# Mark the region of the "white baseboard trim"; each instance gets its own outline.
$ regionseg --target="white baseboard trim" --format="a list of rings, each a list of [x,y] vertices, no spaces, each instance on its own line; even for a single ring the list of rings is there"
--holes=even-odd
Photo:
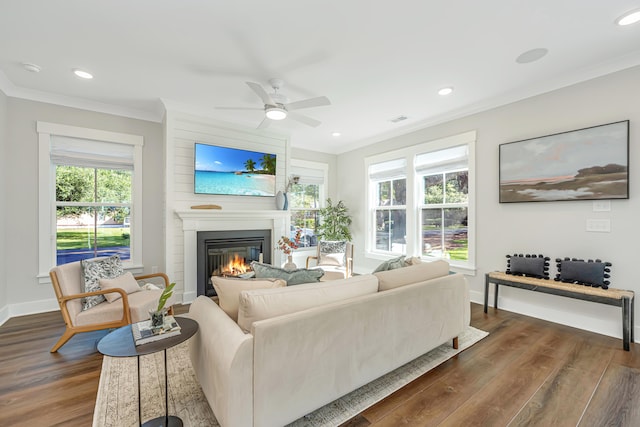
[[[55,311],[59,311],[59,307],[58,303],[56,299],[48,299],[44,300],[41,300],[15,304],[9,304],[9,317],[15,317],[33,314]]]
[[[552,322],[612,337],[621,339],[622,335],[622,325],[620,319],[620,307],[604,306],[599,304],[576,300],[570,300],[569,304],[582,304],[587,306],[594,305],[593,310],[599,309],[604,310],[608,310],[612,314],[602,313],[604,317],[594,318],[585,318],[583,313],[583,319],[567,318],[563,315],[561,310],[551,308],[541,304],[531,304],[518,298],[499,296],[499,310],[503,310]],[[471,301],[484,306],[484,292],[470,290],[470,297]],[[493,293],[489,294],[488,307],[493,307],[494,299]],[[640,343],[639,338],[634,337],[634,342]],[[574,317],[582,315],[580,313],[573,313]],[[637,324],[632,327],[637,328]]]
[[[10,306],[6,305],[1,308],[0,309],[0,326],[1,326],[10,318],[9,313],[9,307]]]

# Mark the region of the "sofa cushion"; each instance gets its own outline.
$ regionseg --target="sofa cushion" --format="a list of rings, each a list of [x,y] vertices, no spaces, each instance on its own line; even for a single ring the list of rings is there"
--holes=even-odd
[[[265,264],[253,261],[251,266],[255,273],[255,278],[276,278],[283,279],[287,282],[287,286],[296,285],[303,283],[319,282],[324,273],[322,270],[312,269],[304,269],[286,270],[267,264]]]
[[[237,322],[238,318],[239,297],[241,291],[246,290],[274,288],[287,286],[287,282],[282,279],[243,279],[227,278],[214,275],[211,279],[215,290],[219,298],[219,306],[227,315]]]
[[[449,274],[449,263],[442,260],[437,261],[421,263],[402,268],[374,273],[379,282],[379,291],[383,291],[410,284],[445,276]]]
[[[239,299],[238,324],[244,331],[249,332],[253,323],[257,321],[305,310],[309,308],[339,301],[364,295],[376,293],[378,289],[378,281],[373,275],[363,275],[329,282],[302,284],[297,286],[283,288],[242,291]]]
[[[374,273],[392,270],[400,268],[405,267],[405,255],[387,260],[381,263],[373,272]]]
[[[91,259],[81,260],[81,264],[84,280],[84,292],[92,292],[100,289],[99,280],[100,278],[112,279],[122,275],[124,271],[118,254],[113,256]],[[83,298],[83,310],[87,310],[105,301],[104,295],[97,295]]]
[[[141,289],[138,283],[131,272],[127,272],[124,274],[112,279],[99,279],[99,287],[104,290],[108,289],[119,288],[123,289],[128,294],[140,291]],[[105,294],[106,300],[111,303],[122,297],[120,293],[116,292]]]

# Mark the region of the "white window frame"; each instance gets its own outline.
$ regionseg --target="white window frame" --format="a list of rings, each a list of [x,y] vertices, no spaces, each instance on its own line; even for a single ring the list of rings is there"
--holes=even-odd
[[[291,159],[290,164],[292,168],[322,170],[323,181],[319,189],[319,206],[318,210],[324,208],[326,204],[328,183],[328,173],[329,165],[326,163],[297,159]],[[300,248],[294,252],[297,253],[312,252],[317,252],[317,247],[306,247],[304,248]],[[299,209],[289,206],[290,212],[301,210],[310,210],[308,209]],[[294,174],[290,174],[289,179],[293,176],[298,174],[292,173]],[[291,219],[292,215],[290,215],[290,223],[292,223]]]
[[[476,271],[475,254],[476,239],[475,204],[476,197],[475,170],[475,153],[476,131],[471,131],[460,134],[427,142],[365,158],[365,188],[367,188],[367,202],[366,229],[370,231],[365,235],[365,245],[366,257],[374,259],[389,259],[398,255],[394,253],[380,251],[375,249],[375,219],[374,215],[376,199],[376,190],[377,180],[369,179],[369,167],[374,164],[404,158],[407,164],[406,173],[407,180],[406,185],[407,198],[406,205],[406,256],[418,256],[427,261],[436,259],[432,257],[423,257],[422,252],[421,226],[420,222],[422,202],[421,183],[417,180],[424,174],[418,174],[415,169],[415,159],[417,155],[462,145],[468,146],[468,237],[468,261],[452,260],[447,260],[454,270],[473,275]]]
[[[62,136],[131,145],[134,151],[132,178],[132,193],[130,222],[132,231],[130,242],[131,259],[123,261],[123,267],[128,270],[138,272],[143,270],[142,261],[142,152],[144,141],[142,136],[43,122],[37,122],[38,142],[39,188],[38,200],[39,204],[39,271],[38,275],[39,283],[50,283],[48,272],[56,264],[56,202],[55,197],[56,181],[55,166],[50,159],[51,135]]]

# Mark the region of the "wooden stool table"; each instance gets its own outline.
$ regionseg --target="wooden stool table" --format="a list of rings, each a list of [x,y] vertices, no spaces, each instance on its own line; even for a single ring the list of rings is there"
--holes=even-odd
[[[498,309],[498,293],[499,285],[507,286],[555,295],[621,307],[622,311],[623,345],[624,350],[629,351],[630,343],[634,341],[634,291],[613,288],[605,289],[556,281],[507,274],[503,272],[490,272],[485,275],[484,306],[484,312],[487,313],[490,282],[495,284],[494,301],[494,308]]]

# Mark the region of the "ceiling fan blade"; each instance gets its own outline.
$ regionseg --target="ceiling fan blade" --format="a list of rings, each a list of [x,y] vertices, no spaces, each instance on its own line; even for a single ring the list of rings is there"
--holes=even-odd
[[[246,110],[261,111],[265,110],[263,108],[249,107],[214,107],[214,109],[221,110]]]
[[[247,85],[260,97],[264,104],[271,105],[276,105],[276,104],[270,96],[264,89],[260,84],[252,82],[246,82]]]
[[[291,111],[292,110],[321,106],[330,105],[331,103],[329,99],[324,96],[319,97],[311,98],[304,100],[298,101],[287,104],[286,105],[287,110]]]
[[[270,126],[272,120],[271,120],[266,117],[262,121],[257,128],[258,129],[264,129]]]
[[[288,117],[294,120],[310,126],[315,127],[319,126],[322,123],[319,121],[306,116],[295,113],[289,112]]]

